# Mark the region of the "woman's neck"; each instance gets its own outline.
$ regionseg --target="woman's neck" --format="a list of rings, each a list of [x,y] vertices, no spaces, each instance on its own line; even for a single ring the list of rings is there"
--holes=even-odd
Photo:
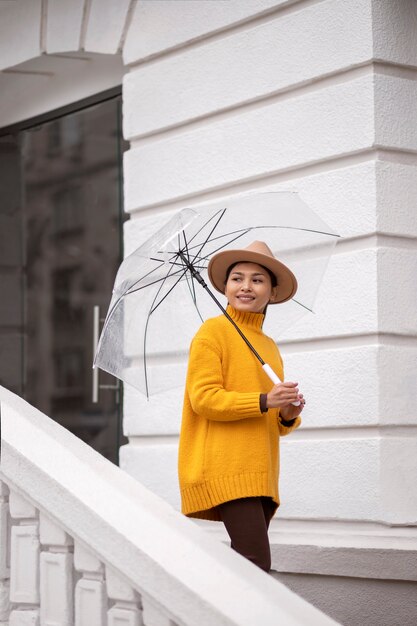
[[[262,329],[264,318],[264,314],[262,313],[246,311],[241,311],[236,309],[229,304],[228,303],[226,310],[230,316],[236,323],[240,325],[244,325],[256,329]]]

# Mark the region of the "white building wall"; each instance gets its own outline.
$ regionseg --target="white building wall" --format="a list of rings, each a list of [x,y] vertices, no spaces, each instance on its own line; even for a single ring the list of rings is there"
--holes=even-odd
[[[127,252],[143,240],[176,209],[234,195],[249,190],[293,189],[343,236],[329,267],[314,317],[305,317],[281,342],[288,379],[296,378],[308,400],[301,429],[282,442],[281,506],[272,529],[292,520],[294,527],[328,532],[327,520],[350,521],[349,533],[361,532],[363,525],[373,525],[388,536],[394,524],[417,524],[416,388],[414,382],[417,355],[415,306],[417,302],[415,241],[417,236],[415,201],[417,163],[415,2],[393,0],[325,0],[321,2],[139,3],[123,51],[128,70],[124,79],[124,132],[132,147],[125,157],[125,204],[133,219],[126,225]],[[125,431],[131,442],[121,450],[121,466],[178,507],[179,499],[176,477],[176,454],[182,391],[171,392],[165,397],[146,401],[130,390],[125,396]],[[168,14],[173,21],[168,33]]]

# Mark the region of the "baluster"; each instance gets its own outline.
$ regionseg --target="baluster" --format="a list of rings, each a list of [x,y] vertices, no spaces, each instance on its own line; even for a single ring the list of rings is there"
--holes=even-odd
[[[107,626],[107,602],[106,587],[104,581],[104,566],[97,557],[88,550],[77,541],[74,541],[74,567],[82,576],[78,581],[75,588],[75,626]]]
[[[11,490],[9,496],[9,505],[10,515],[12,519],[11,538],[10,579],[10,601],[12,605],[9,621],[9,626],[39,626],[39,603],[40,599],[39,588],[39,566],[40,550],[38,520],[36,508],[21,496]]]
[[[45,515],[40,512],[40,541],[42,548],[40,559],[40,617],[41,625],[58,624],[62,626],[73,626],[73,597],[74,593],[73,570],[72,538],[61,528],[54,523]]]
[[[108,610],[108,626],[143,626],[143,624],[140,595],[127,583],[111,568],[106,565],[106,580],[107,594],[109,599],[116,603]]]
[[[9,506],[9,491],[7,485],[2,481],[0,481],[0,625],[8,620],[9,612],[9,601],[10,585],[9,583],[10,571],[9,567],[10,563],[10,546],[9,537],[10,533]]]

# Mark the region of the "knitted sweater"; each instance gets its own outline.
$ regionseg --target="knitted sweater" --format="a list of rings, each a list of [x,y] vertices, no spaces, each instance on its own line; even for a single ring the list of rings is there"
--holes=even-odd
[[[253,496],[270,496],[279,507],[278,479],[279,475],[279,436],[287,434],[300,425],[302,419],[298,416],[290,427],[281,425],[278,409],[270,409],[263,414],[260,409],[260,394],[269,392],[272,384],[259,363],[232,325],[223,314],[204,322],[191,343],[181,426],[178,463],[179,477],[183,513],[190,517],[220,521],[217,504],[234,499]],[[228,305],[227,311],[265,361],[270,364],[281,380],[284,380],[282,358],[274,341],[262,332],[263,314],[240,312]]]

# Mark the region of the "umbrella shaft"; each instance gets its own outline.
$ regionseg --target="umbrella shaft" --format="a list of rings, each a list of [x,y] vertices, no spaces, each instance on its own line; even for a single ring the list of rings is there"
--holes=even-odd
[[[221,310],[226,317],[232,324],[255,356],[263,366],[265,363],[262,358],[249,341],[244,334],[219,301],[216,297],[211,291],[202,277],[185,255],[180,251],[179,255],[191,273],[192,275],[207,292]]]
[[[262,365],[266,364],[262,358],[249,341],[234,321],[214,295],[209,289],[206,283],[204,287],[209,294],[220,308],[226,317],[233,325],[239,334],[245,342],[252,352]]]

